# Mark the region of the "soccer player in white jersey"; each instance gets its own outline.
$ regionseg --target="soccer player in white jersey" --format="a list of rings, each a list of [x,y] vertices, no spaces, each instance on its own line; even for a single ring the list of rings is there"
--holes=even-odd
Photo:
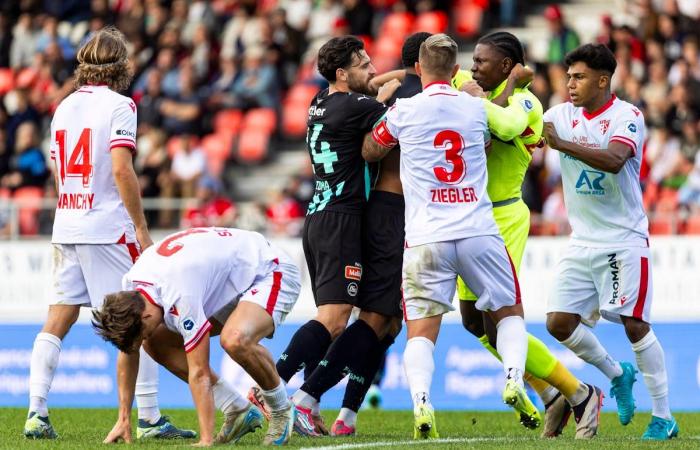
[[[58,199],[53,230],[52,287],[48,317],[33,346],[30,370],[30,401],[28,418],[24,428],[24,436],[36,439],[58,437],[48,418],[47,398],[58,363],[62,340],[78,317],[81,306],[98,307],[106,294],[120,289],[121,278],[139,255],[139,250],[152,244],[141,206],[140,191],[132,161],[135,148],[136,122],[136,108],[133,100],[116,93],[127,88],[132,76],[128,67],[126,42],[123,35],[114,28],[106,28],[95,33],[77,54],[79,65],[75,73],[77,90],[59,104],[51,124],[51,156],[55,163],[55,179]],[[177,429],[160,413],[157,400],[158,380],[158,365],[146,355],[137,383],[137,403],[139,411],[138,437],[180,438],[197,436],[193,431]]]
[[[620,422],[627,426],[635,412],[632,391],[636,371],[631,363],[619,362],[612,358],[590,330],[601,316],[616,323],[622,323],[636,355],[637,364],[652,398],[652,419],[642,439],[666,440],[678,435],[678,426],[669,409],[667,376],[662,348],[649,324],[652,298],[652,282],[647,219],[643,206],[639,179],[645,130],[644,117],[637,108],[611,94],[610,81],[617,65],[613,53],[603,45],[586,44],[566,55],[571,102],[558,105],[546,112],[544,134],[550,147],[560,152],[565,201],[572,230],[570,244],[559,263],[558,276],[549,300],[547,326],[551,334],[580,357],[598,368],[611,380],[611,395],[616,398]]]
[[[522,379],[527,349],[527,338],[516,272],[494,221],[491,202],[486,190],[487,180],[485,147],[488,143],[487,102],[451,88],[450,81],[460,67],[456,64],[457,44],[447,35],[437,33],[421,44],[416,71],[421,78],[423,92],[407,99],[399,99],[365,139],[363,155],[368,161],[379,160],[400,142],[400,176],[406,202],[405,215],[406,240],[403,261],[404,314],[407,322],[408,340],[404,355],[404,363],[414,405],[414,438],[438,438],[429,392],[434,370],[433,353],[443,314],[455,309],[451,303],[455,293],[457,275],[461,276],[478,296],[477,308],[488,312],[497,324],[497,348],[502,358],[507,380],[502,400],[520,412],[527,411],[538,414],[525,393]]]
[[[94,312],[94,324],[99,334],[119,348],[118,368],[119,378],[119,419],[105,442],[131,438],[130,413],[141,344],[153,358],[189,384],[199,419],[201,446],[238,440],[262,425],[263,417],[261,411],[214,374],[209,365],[210,336],[220,334],[220,344],[231,358],[243,367],[259,386],[271,416],[269,428],[264,443],[268,445],[281,445],[287,443],[292,432],[296,411],[290,401],[270,354],[259,342],[263,337],[270,337],[292,308],[300,292],[300,272],[288,256],[258,233],[230,228],[192,228],[169,236],[147,249],[123,279],[123,291],[107,296],[101,309]],[[214,438],[215,406],[225,413],[225,421],[218,435]]]

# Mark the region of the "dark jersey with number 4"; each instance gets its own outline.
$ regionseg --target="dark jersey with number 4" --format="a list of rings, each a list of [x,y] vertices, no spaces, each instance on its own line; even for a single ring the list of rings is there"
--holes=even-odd
[[[311,103],[308,114],[306,143],[310,155],[315,176],[315,192],[308,208],[307,215],[320,211],[335,211],[349,213],[361,213],[369,192],[370,185],[369,172],[361,154],[362,143],[365,135],[384,114],[386,107],[372,98],[361,94],[340,92],[328,95],[328,89],[324,89],[315,96]]]

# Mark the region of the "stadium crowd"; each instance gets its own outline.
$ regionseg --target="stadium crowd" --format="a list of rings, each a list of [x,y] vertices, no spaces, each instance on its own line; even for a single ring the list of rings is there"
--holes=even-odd
[[[148,211],[150,226],[169,228],[194,225],[242,226],[283,235],[297,235],[313,188],[310,167],[301,167],[283,189],[270,192],[242,217],[235,204],[236,188],[226,169],[235,165],[251,166],[250,171],[265,163],[269,152],[284,147],[301,151],[306,129],[306,108],[323,81],[314,68],[317,50],[329,37],[347,34],[361,35],[379,73],[398,67],[402,40],[413,31],[448,32],[464,43],[473,42],[483,29],[514,21],[515,1],[491,2],[484,0],[214,0],[113,0],[31,1],[3,1],[0,19],[0,198],[51,198],[55,196],[48,153],[48,129],[55,106],[73,90],[72,76],[76,51],[92,31],[114,23],[129,39],[134,78],[128,93],[138,105],[137,164],[144,198],[194,198],[197,202],[179,211],[164,209]],[[654,234],[700,233],[700,3],[690,0],[638,0],[625,3],[624,21],[608,16],[601,17],[597,41],[611,46],[619,63],[613,83],[615,94],[641,108],[649,124],[641,182]],[[533,212],[532,234],[554,235],[568,232],[556,152],[539,149],[535,154],[524,187],[525,199]],[[563,55],[580,43],[572,18],[566,18],[560,8],[551,4],[544,12],[551,33],[546,60],[530,62],[537,71],[531,88],[546,108],[568,99]],[[20,211],[20,232],[28,235],[50,231],[51,215],[32,208],[24,214]],[[0,236],[9,232],[9,211],[0,209]]]

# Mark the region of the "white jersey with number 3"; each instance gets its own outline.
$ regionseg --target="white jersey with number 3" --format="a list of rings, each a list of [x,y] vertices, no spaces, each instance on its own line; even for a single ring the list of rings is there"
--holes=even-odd
[[[116,243],[121,239],[131,242],[135,241],[134,225],[122,202],[112,174],[111,150],[119,146],[135,149],[136,123],[136,106],[132,100],[111,90],[106,86],[82,86],[59,104],[51,124],[51,158],[55,160],[58,189],[58,199],[53,230],[52,242],[63,244],[107,244]]]
[[[644,116],[635,106],[617,98],[613,95],[609,102],[597,111],[590,113],[569,103],[554,106],[545,113],[544,121],[553,123],[560,138],[589,148],[606,150],[611,142],[619,142],[632,148],[633,156],[626,161],[619,173],[604,172],[566,154],[560,153],[561,168],[565,202],[572,231],[573,243],[587,247],[630,246],[648,246],[648,220],[644,209],[639,179],[645,131]]]
[[[396,140],[400,142],[401,160],[400,175],[405,198],[406,242],[409,247],[429,243],[455,240],[476,236],[499,234],[492,215],[492,205],[487,193],[487,176],[485,146],[488,140],[488,129],[486,112],[482,100],[453,89],[448,83],[434,83],[425,87],[424,91],[410,98],[399,99],[373,131],[374,139],[381,144]]]

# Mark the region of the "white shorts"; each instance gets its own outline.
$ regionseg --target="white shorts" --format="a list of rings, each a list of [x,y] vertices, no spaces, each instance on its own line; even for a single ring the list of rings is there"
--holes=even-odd
[[[452,302],[455,292],[457,275],[461,276],[478,298],[476,305],[481,311],[494,310],[520,303],[520,290],[515,270],[501,235],[488,235],[422,245],[406,248],[403,257],[403,280],[404,310],[406,320],[415,320],[443,314],[453,310]]]
[[[653,289],[651,273],[650,252],[649,247],[631,247],[611,249],[594,248],[570,245],[563,255],[558,266],[558,273],[552,290],[549,297],[548,312],[562,312],[578,314],[586,325],[593,326],[601,316],[610,321],[621,323],[620,316],[634,317],[649,323]]]
[[[52,265],[52,283],[50,304],[63,305],[74,305],[98,308],[102,305],[105,295],[122,290],[122,277],[129,270],[140,253],[138,244],[133,243],[125,244],[53,244]]]
[[[283,322],[294,306],[299,296],[301,285],[300,272],[297,266],[284,257],[280,262],[276,270],[256,279],[249,289],[243,293],[240,297],[215,313],[212,318],[223,326],[240,301],[250,302],[260,306],[272,317],[275,329]]]

